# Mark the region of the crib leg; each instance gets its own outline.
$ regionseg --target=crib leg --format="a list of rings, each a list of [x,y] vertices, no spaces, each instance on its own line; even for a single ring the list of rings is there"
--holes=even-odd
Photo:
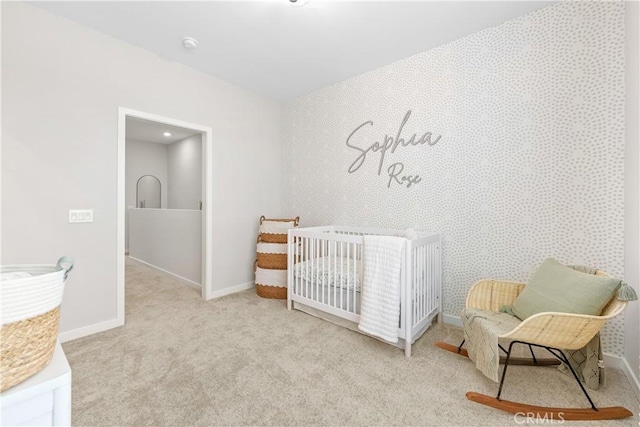
[[[292,309],[292,301],[291,299],[287,299],[287,307],[290,312]]]
[[[405,357],[410,358],[411,356],[411,340],[406,340],[405,338]]]

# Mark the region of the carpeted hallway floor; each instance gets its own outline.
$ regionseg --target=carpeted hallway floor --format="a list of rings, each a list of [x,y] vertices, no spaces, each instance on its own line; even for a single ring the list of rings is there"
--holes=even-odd
[[[64,347],[73,374],[73,424],[79,426],[105,426],[322,425],[509,426],[526,425],[526,420],[467,401],[464,394],[470,390],[494,395],[498,386],[483,376],[469,360],[433,347],[434,340],[458,343],[463,333],[454,326],[434,325],[415,345],[412,359],[405,359],[402,350],[297,311],[286,311],[286,302],[260,299],[251,290],[207,302],[201,300],[197,291],[128,261],[126,269],[126,326],[67,343]],[[586,401],[574,381],[553,368],[512,367],[508,376],[503,395],[505,399],[552,406],[584,406]],[[606,387],[591,393],[597,406],[623,405],[637,415],[639,404],[622,372],[610,368]],[[638,426],[638,417],[604,422],[569,422],[569,426]]]

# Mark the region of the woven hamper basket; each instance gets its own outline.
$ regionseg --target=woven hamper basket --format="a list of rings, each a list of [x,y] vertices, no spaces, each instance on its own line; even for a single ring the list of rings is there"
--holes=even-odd
[[[0,313],[2,325],[0,329],[0,392],[24,381],[44,368],[50,362],[58,336],[59,316],[59,307],[62,300],[65,279],[73,267],[73,260],[62,256],[56,265],[17,265],[0,267],[1,278],[0,283]]]
[[[265,216],[261,216],[257,246],[257,258],[255,268],[256,278],[255,282],[257,295],[264,298],[277,299],[287,299],[287,250],[288,230],[299,226],[299,217],[288,219],[267,219]]]

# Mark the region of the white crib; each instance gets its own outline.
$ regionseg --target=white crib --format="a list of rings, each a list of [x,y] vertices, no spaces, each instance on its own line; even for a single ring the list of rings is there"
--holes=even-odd
[[[404,232],[398,230],[337,226],[323,226],[288,230],[288,310],[294,308],[358,331],[357,327],[360,317],[360,291],[362,272],[362,247],[364,235],[381,235],[404,236]],[[405,349],[405,356],[410,357],[412,343],[422,335],[436,317],[440,322],[441,304],[441,238],[439,233],[414,232],[417,237],[406,240],[404,260],[401,271],[401,301],[399,325],[399,342],[397,346]]]

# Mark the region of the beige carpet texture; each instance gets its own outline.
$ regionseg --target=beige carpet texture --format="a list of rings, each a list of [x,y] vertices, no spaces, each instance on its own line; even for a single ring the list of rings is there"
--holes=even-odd
[[[470,360],[434,347],[434,341],[461,342],[461,328],[442,324],[434,325],[416,342],[410,360],[404,357],[403,350],[298,311],[286,311],[286,301],[260,299],[252,290],[205,302],[196,290],[129,261],[126,267],[126,326],[63,344],[64,349],[72,369],[73,426],[312,426],[505,426],[534,425],[523,418],[466,400],[465,392],[472,391],[495,395],[498,385],[482,375]],[[503,399],[539,405],[587,407],[588,403],[573,379],[552,367],[513,366],[509,368],[503,394]],[[624,406],[638,415],[639,403],[622,371],[608,368],[606,386],[590,393],[597,406]],[[563,423],[569,426],[638,426],[639,417],[624,420]]]

